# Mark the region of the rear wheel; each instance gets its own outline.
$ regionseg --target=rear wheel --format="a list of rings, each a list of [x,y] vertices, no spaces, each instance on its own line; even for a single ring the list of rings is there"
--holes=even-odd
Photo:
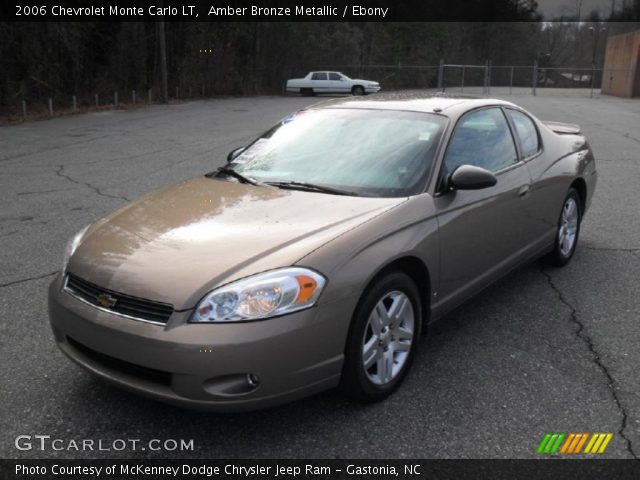
[[[581,216],[582,208],[579,193],[573,188],[571,188],[564,200],[558,223],[556,238],[553,251],[547,255],[546,260],[551,264],[557,266],[564,266],[570,261],[576,249],[580,232]]]
[[[416,349],[416,343],[419,337],[421,325],[421,309],[418,291],[413,281],[405,273],[395,272],[382,277],[367,289],[353,319],[345,351],[345,362],[341,382],[341,386],[347,395],[360,401],[370,402],[384,399],[400,385],[411,365]]]
[[[365,91],[363,87],[358,85],[359,86],[354,86],[352,89],[352,94],[355,96],[361,96],[365,94]]]

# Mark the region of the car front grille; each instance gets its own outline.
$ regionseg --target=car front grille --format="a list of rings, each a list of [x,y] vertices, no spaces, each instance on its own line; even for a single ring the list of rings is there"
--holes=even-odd
[[[101,287],[78,277],[68,273],[64,289],[73,296],[98,308],[137,320],[146,321],[165,325],[173,312],[173,305],[148,300],[130,296]]]

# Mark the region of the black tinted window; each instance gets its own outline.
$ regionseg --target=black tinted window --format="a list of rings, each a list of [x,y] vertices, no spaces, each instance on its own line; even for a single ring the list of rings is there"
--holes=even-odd
[[[327,80],[327,74],[323,72],[317,72],[312,74],[312,80]]]
[[[452,172],[456,167],[465,164],[477,166],[495,172],[517,162],[517,155],[510,129],[502,111],[498,108],[489,108],[467,114],[457,125],[449,144],[445,159],[445,165],[448,172]]]
[[[507,110],[514,124],[521,145],[523,157],[528,157],[534,155],[540,150],[539,141],[537,130],[531,118],[521,112],[513,110]]]
[[[338,73],[332,72],[330,72],[329,75],[329,80],[340,80],[341,78],[341,77]]]

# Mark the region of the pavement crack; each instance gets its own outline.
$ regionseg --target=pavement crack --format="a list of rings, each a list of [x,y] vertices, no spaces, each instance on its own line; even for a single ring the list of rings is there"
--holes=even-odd
[[[58,269],[56,271],[45,274],[38,276],[17,280],[2,284],[0,284],[0,288],[2,288],[11,286],[31,281],[43,279],[54,275],[58,273]]]
[[[15,194],[18,196],[32,195],[39,194],[43,194],[59,192],[61,190],[46,190],[42,191],[31,191],[19,192]]]
[[[589,250],[601,251],[624,252],[632,253],[636,253],[640,252],[640,247],[622,248],[599,247],[595,246],[582,245],[581,248]]]
[[[541,272],[546,279],[548,284],[558,297],[559,301],[567,307],[570,311],[570,320],[578,326],[575,334],[587,347],[593,358],[593,361],[605,376],[607,382],[607,386],[611,394],[613,400],[622,417],[621,426],[617,433],[625,440],[627,450],[632,457],[636,460],[640,458],[634,451],[632,443],[625,433],[628,421],[628,415],[620,400],[615,386],[615,382],[608,368],[604,363],[591,337],[586,333],[584,325],[580,319],[577,310],[565,297],[559,287],[555,284],[551,275],[542,267]]]
[[[19,232],[18,230],[11,230],[13,231],[5,232],[0,233],[0,238],[7,237],[15,234]]]
[[[133,201],[132,200],[124,196],[113,195],[102,192],[99,188],[87,182],[82,182],[75,179],[64,173],[63,174],[64,165],[57,165],[56,175],[65,179],[72,183],[85,186],[92,190],[99,195],[104,197],[122,200],[129,202]]]
[[[629,134],[631,133],[624,133],[623,135],[624,137],[633,141],[637,143],[640,143],[640,139],[637,138],[631,135]]]

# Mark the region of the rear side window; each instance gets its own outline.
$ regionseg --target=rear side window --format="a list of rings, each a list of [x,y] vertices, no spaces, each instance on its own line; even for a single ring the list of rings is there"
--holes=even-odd
[[[447,172],[452,173],[459,165],[473,165],[495,172],[512,165],[517,162],[517,155],[515,145],[506,119],[500,108],[489,108],[472,112],[465,115],[456,127],[450,140],[445,159],[445,165]]]
[[[515,127],[517,136],[518,136],[522,150],[522,154],[525,158],[536,154],[540,149],[539,139],[537,129],[531,118],[521,112],[509,109],[507,111]]]
[[[327,74],[324,72],[314,72],[312,76],[312,80],[327,80]]]

